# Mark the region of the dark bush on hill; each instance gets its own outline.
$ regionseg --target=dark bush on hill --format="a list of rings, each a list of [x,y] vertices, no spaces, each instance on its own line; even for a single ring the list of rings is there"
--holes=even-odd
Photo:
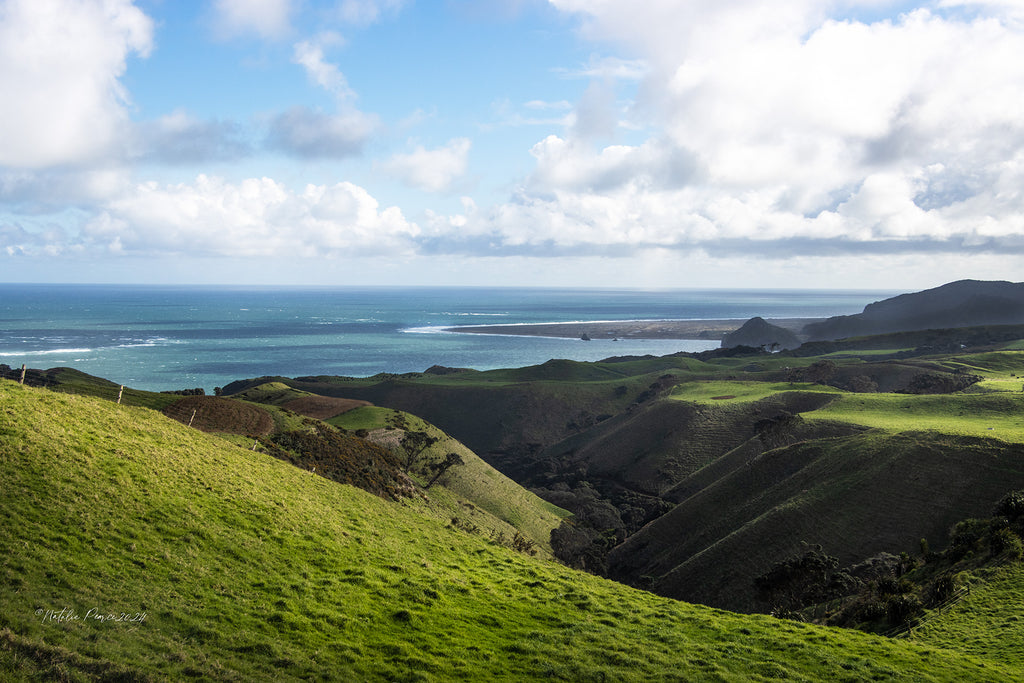
[[[804,552],[775,565],[766,573],[754,579],[759,599],[772,604],[771,612],[777,614],[788,614],[805,606],[822,602],[848,594],[860,586],[860,582],[847,571],[839,569],[839,559],[824,553],[820,544],[806,548]]]
[[[996,505],[993,512],[994,516],[1004,517],[1009,521],[1013,522],[1024,516],[1024,490],[1017,490],[1009,493],[1001,499]]]
[[[1005,526],[1005,520],[981,519],[968,519],[957,523],[951,531],[950,542],[948,552],[952,560],[960,560],[983,551],[988,544],[989,539],[996,530]]]
[[[936,394],[953,393],[964,389],[982,380],[980,376],[962,373],[928,373],[916,374],[905,389],[896,393],[921,394]]]
[[[160,393],[165,394],[188,396],[205,396],[205,389],[201,388],[170,390],[161,391]]]
[[[990,551],[993,556],[1005,556],[1009,559],[1020,559],[1024,550],[1021,540],[1015,533],[1008,528],[1002,528],[995,531],[991,536],[989,540],[989,545]]]
[[[575,518],[566,521],[551,532],[551,544],[555,557],[568,566],[603,575],[607,572],[607,556],[611,549],[626,537],[627,529],[619,510],[610,501],[603,499],[597,491],[586,482],[582,482],[577,488],[571,489],[565,484],[556,484],[552,490],[534,490],[545,499],[573,513]]]
[[[416,488],[409,478],[401,472],[398,458],[387,449],[359,438],[346,435],[326,424],[315,420],[305,420],[303,429],[279,433],[272,436],[269,441],[260,443],[268,453],[291,464],[337,482],[353,485],[385,498],[395,500],[412,495]]]
[[[1019,561],[1024,554],[1021,534],[1024,530],[1024,514],[1011,523],[1009,517],[1024,499],[1024,490],[1007,493],[996,505],[994,517],[961,520],[950,529],[948,548],[941,552],[932,552],[924,540],[921,546],[922,558],[916,558],[902,552],[899,558],[885,553],[845,570],[855,580],[847,594],[829,595],[827,591],[819,591],[825,597],[802,611],[801,615],[810,616],[819,623],[893,634],[893,626],[906,628],[920,623],[925,614],[924,610],[940,608],[966,594],[963,578],[972,570],[1006,562]],[[765,577],[778,581],[788,568],[792,573],[792,561]]]
[[[551,531],[550,542],[556,559],[571,567],[599,575],[605,575],[607,570],[607,553],[615,544],[614,536],[603,534],[593,528],[581,525],[572,520],[567,520]]]
[[[464,372],[470,372],[471,370],[467,368],[455,368],[438,365],[433,365],[425,370],[423,374],[438,375],[445,375],[456,374]]]
[[[719,358],[731,358],[752,356],[771,355],[771,353],[763,348],[741,345],[730,347],[713,349],[694,353],[682,352],[672,355],[693,357],[703,361]]]

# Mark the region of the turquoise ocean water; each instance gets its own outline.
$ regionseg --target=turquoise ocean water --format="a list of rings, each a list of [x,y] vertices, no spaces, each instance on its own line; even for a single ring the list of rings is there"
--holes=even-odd
[[[537,364],[553,358],[595,360],[618,355],[658,355],[715,348],[718,342],[667,340],[595,340],[447,333],[439,330],[446,326],[583,321],[821,317],[859,312],[867,304],[899,293],[889,291],[807,290],[673,290],[669,291],[481,288],[290,288],[0,284],[0,364],[41,368],[68,366],[139,389],[158,390],[203,387],[208,392],[237,379],[269,375],[297,376],[314,375],[368,376],[383,372],[419,372],[433,365],[487,369]]]

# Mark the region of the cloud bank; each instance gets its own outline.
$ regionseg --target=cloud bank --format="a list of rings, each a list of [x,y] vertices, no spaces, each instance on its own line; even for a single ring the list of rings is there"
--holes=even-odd
[[[961,3],[979,12],[968,17],[921,9],[870,24],[855,20],[855,10],[887,3],[845,3],[849,16],[823,16],[822,3],[710,2],[591,2],[552,0],[560,9],[581,15],[585,34],[624,47],[650,65],[636,97],[658,133],[641,144],[597,147],[584,135],[550,136],[533,147],[536,166],[514,201],[491,212],[488,229],[509,246],[702,248],[778,252],[780,247],[818,244],[831,251],[919,251],[976,249],[1020,253],[1024,227],[1024,176],[1024,63],[1013,55],[1024,54],[1024,31],[1010,19],[1019,15],[1019,3]]]
[[[123,83],[128,62],[158,50],[155,22],[129,0],[0,0],[0,92],[19,94],[0,103],[0,246],[7,255],[75,253],[342,258],[359,254],[442,255],[506,258],[633,257],[643,254],[770,259],[957,254],[1020,255],[1024,250],[1024,7],[1011,0],[938,0],[913,6],[889,0],[712,1],[548,0],[593,51],[583,65],[552,64],[553,78],[584,85],[573,99],[548,91],[523,101],[519,117],[497,99],[493,120],[431,138],[447,142],[435,148],[400,140],[380,116],[356,106],[360,99],[331,50],[349,50],[349,33],[399,16],[409,4],[396,0],[341,0],[317,6],[317,32],[299,37],[309,2],[216,0],[208,10],[220,37],[257,39],[287,51],[284,61],[318,97],[255,113],[249,121],[197,116],[179,107],[149,120],[133,121],[131,94]],[[527,128],[537,134],[519,150],[529,169],[521,177],[502,179],[503,198],[480,204],[467,196],[456,210],[404,206],[390,186],[374,187],[379,177],[431,194],[440,207],[475,174],[474,163],[501,168],[472,136]],[[331,166],[337,180],[306,182],[305,162]],[[357,177],[346,164],[366,155],[373,172]],[[240,161],[248,165],[221,173],[203,167]],[[283,158],[294,164],[279,174],[266,158]],[[168,170],[188,167],[187,181]]]

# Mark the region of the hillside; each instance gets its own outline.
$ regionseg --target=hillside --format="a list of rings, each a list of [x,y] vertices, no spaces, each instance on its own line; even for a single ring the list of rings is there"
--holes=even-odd
[[[757,616],[741,616],[661,598],[529,557],[455,528],[413,500],[398,504],[328,480],[180,424],[148,410],[0,382],[0,484],[6,493],[0,502],[5,531],[0,537],[0,666],[7,680],[400,680],[650,679],[815,680],[908,679],[928,681],[1008,680],[1024,676],[1018,665],[976,655]]]
[[[633,581],[651,576],[649,588],[660,594],[741,611],[758,611],[769,607],[759,603],[754,580],[776,564],[800,552],[802,544],[819,545],[845,567],[884,552],[915,551],[923,537],[936,549],[946,544],[950,527],[962,519],[986,514],[994,501],[1011,488],[1024,488],[1024,446],[930,432],[883,434],[869,432],[846,438],[811,439],[741,459],[710,482],[706,481],[673,509],[614,549],[609,558],[611,576]]]
[[[905,294],[867,305],[861,314],[838,316],[806,325],[803,331],[804,336],[811,340],[828,340],[914,330],[941,329],[993,325],[1016,325],[1024,323],[1024,283],[962,280],[924,291]]]
[[[907,333],[822,343],[824,355],[809,355],[802,349],[774,354],[744,347],[661,358],[617,358],[595,363],[559,361],[513,370],[351,378],[280,378],[280,384],[304,391],[362,400],[422,415],[471,447],[494,467],[548,501],[575,514],[551,536],[554,554],[565,563],[665,594],[719,607],[752,611],[771,609],[758,601],[753,580],[793,554],[803,543],[822,544],[828,553],[856,563],[875,553],[913,550],[922,536],[943,541],[947,525],[989,504],[998,487],[1011,487],[1019,480],[1013,419],[1024,406],[1013,376],[1024,373],[1024,362],[1016,351],[992,351],[990,327],[954,331],[961,340],[980,339],[986,346],[937,355],[931,341],[950,332]],[[962,495],[939,512],[930,501],[940,482],[913,469],[945,463],[935,474],[963,483]],[[981,438],[993,456],[1011,462],[1005,474],[979,466],[967,455],[976,451],[955,439],[966,436]],[[864,514],[858,506],[890,499],[904,518]],[[903,475],[897,488],[875,462],[878,458]],[[744,556],[742,568],[719,571],[734,552]],[[832,505],[807,495],[805,489],[836,496]],[[935,431],[896,439],[902,431]],[[831,539],[825,530],[843,527],[842,535]],[[240,392],[262,380],[235,383]],[[923,341],[924,347],[885,346]]]

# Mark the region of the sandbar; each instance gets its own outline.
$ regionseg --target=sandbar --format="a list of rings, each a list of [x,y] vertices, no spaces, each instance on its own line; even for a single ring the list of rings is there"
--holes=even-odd
[[[720,340],[727,333],[737,330],[745,323],[746,319],[721,319],[717,320],[645,320],[586,322],[573,322],[503,325],[461,326],[445,328],[447,332],[525,336],[537,336],[580,339],[586,337],[592,340],[638,339]],[[823,320],[819,318],[783,318],[779,319],[767,319],[769,323],[800,333],[806,324]]]

